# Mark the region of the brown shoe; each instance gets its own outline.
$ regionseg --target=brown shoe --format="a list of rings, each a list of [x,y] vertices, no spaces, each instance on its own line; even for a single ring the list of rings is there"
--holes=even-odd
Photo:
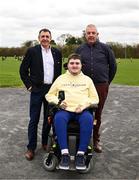
[[[102,153],[102,149],[101,145],[97,142],[95,142],[94,145],[94,151],[98,153]]]
[[[47,145],[46,144],[42,144],[42,149],[45,151],[47,151]]]
[[[25,154],[25,158],[29,161],[30,161],[34,158],[35,154],[33,150],[27,150],[27,152]]]

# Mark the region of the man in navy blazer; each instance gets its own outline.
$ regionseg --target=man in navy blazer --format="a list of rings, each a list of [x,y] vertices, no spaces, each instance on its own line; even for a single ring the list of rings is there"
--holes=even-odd
[[[41,29],[38,36],[38,41],[39,39],[40,44],[35,46],[28,49],[22,62],[20,68],[20,75],[23,82],[27,89],[27,90],[31,92],[30,97],[30,119],[28,127],[28,138],[29,142],[27,146],[28,151],[24,154],[27,160],[31,160],[33,159],[35,154],[35,150],[37,146],[37,132],[40,115],[41,109],[42,103],[44,108],[44,113],[43,111],[44,117],[42,131],[42,147],[45,151],[47,147],[47,145],[48,135],[50,130],[50,126],[47,121],[47,106],[48,104],[45,98],[45,94],[47,93],[51,86],[51,85],[56,78],[61,74],[62,64],[62,57],[61,52],[57,49],[53,47],[49,46],[52,38],[50,30],[46,29]]]

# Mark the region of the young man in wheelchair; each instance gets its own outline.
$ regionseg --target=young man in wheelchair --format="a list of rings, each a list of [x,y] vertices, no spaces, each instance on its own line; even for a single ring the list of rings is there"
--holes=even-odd
[[[58,100],[58,95],[59,91],[64,91],[65,95],[65,99],[59,105],[60,109],[61,110],[57,111],[54,117],[54,123],[55,131],[60,148],[61,152],[61,161],[59,165],[60,170],[61,169],[69,169],[70,159],[68,147],[67,136],[67,125],[70,120],[74,119],[79,122],[80,128],[80,136],[79,145],[75,159],[75,166],[77,170],[85,170],[86,168],[84,156],[85,153],[89,144],[92,132],[93,126],[93,115],[86,109],[91,106],[98,104],[99,100],[97,92],[91,79],[87,76],[83,74],[81,70],[82,66],[81,57],[77,54],[71,54],[68,59],[67,66],[67,70],[65,74],[59,76],[55,81],[46,95],[46,98],[49,103],[53,103],[58,104],[59,98]]]

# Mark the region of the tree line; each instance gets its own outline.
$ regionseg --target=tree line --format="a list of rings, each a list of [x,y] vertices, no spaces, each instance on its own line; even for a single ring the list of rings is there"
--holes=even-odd
[[[75,37],[69,34],[62,34],[58,39],[59,42],[57,43],[53,40],[51,41],[51,45],[56,47],[60,49],[62,52],[63,58],[69,57],[68,56],[68,55],[74,52],[77,47],[85,41],[85,37],[84,36],[80,37]],[[139,44],[130,45],[128,44],[123,44],[116,42],[107,42],[107,44],[111,47],[115,54],[116,58],[139,58]],[[23,57],[28,48],[35,45],[39,43],[38,41],[34,40],[28,40],[21,45],[21,47],[14,47],[10,48],[6,47],[0,47],[0,56],[4,57],[3,58],[3,60],[10,56],[10,57]],[[19,58],[19,60],[23,60],[20,58]]]

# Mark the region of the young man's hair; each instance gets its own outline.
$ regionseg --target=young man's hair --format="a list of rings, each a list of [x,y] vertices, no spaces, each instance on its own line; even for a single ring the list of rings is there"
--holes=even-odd
[[[39,36],[41,32],[49,32],[50,36],[51,35],[51,31],[48,29],[44,28],[39,31]]]
[[[70,59],[79,59],[82,64],[81,56],[78,54],[74,53],[70,55],[69,55],[67,63],[69,63]]]

